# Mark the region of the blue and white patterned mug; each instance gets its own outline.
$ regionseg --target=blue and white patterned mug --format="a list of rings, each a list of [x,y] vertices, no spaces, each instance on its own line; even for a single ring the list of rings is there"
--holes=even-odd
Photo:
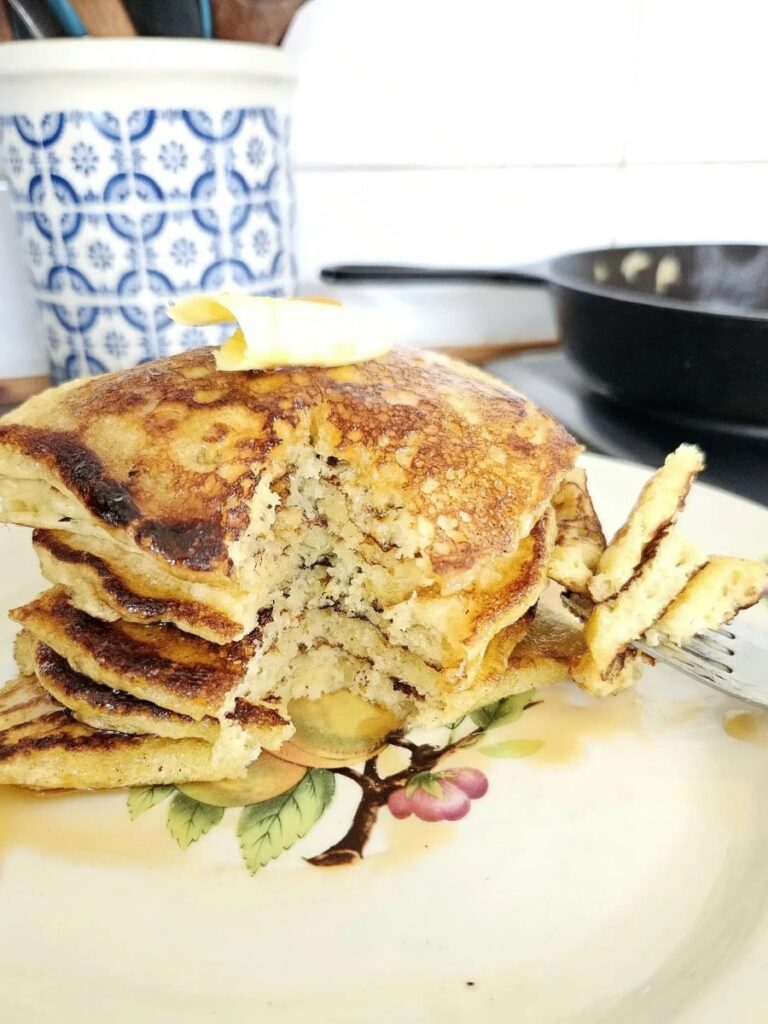
[[[271,295],[291,294],[296,280],[292,245],[293,193],[288,151],[289,111],[294,75],[287,55],[271,47],[205,40],[129,39],[81,39],[5,44],[0,69],[0,149],[13,200],[24,259],[32,280],[41,329],[49,349],[52,375],[56,381],[122,368],[209,342],[211,335],[170,322],[164,310],[173,297],[204,291],[235,291]]]

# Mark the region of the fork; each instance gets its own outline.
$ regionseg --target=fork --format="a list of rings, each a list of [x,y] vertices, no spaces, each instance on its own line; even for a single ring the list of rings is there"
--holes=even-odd
[[[735,624],[731,622],[714,630],[710,629],[695,635],[679,646],[663,639],[657,645],[641,639],[632,642],[634,648],[661,662],[722,693],[763,709],[768,709],[768,632],[746,624]],[[581,620],[585,619],[591,610],[591,603],[577,594],[563,592],[562,599],[566,607]]]

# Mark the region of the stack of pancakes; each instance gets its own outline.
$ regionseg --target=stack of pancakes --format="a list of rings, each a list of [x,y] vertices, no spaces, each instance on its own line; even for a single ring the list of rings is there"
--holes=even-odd
[[[404,728],[444,724],[480,704],[563,676],[563,666],[582,652],[533,612],[550,576],[571,590],[586,586],[606,545],[580,472],[572,467],[580,448],[557,422],[497,380],[443,357],[400,350],[364,363],[333,368],[306,367],[247,373],[217,372],[211,349],[200,349],[115,374],[80,381],[43,393],[0,422],[0,520],[34,528],[33,542],[51,589],[11,615],[22,627],[15,650],[21,677],[0,692],[0,782],[45,786],[101,787],[240,777],[262,748],[276,752],[292,734],[291,703],[345,690],[387,711]]]

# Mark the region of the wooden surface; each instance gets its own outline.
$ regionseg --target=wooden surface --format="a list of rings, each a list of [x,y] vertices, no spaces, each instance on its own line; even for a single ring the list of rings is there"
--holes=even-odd
[[[526,352],[557,347],[559,342],[555,339],[535,339],[530,341],[522,340],[484,344],[471,344],[463,346],[433,346],[436,350],[445,354],[464,361],[479,365],[501,357]]]
[[[119,37],[136,35],[136,30],[123,5],[120,0],[71,0],[72,5],[76,10],[90,35],[104,37]]]
[[[30,377],[7,379],[0,379],[0,406],[16,404],[49,387],[49,380],[47,376]]]
[[[0,0],[0,41],[4,42],[13,40],[14,36],[13,35],[7,10],[4,0]]]
[[[245,41],[276,45],[280,43],[296,11],[305,0],[213,0],[213,18],[214,34],[216,38]]]

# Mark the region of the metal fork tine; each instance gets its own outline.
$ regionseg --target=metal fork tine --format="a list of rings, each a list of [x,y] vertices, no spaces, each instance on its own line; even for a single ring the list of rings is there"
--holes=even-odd
[[[736,634],[728,628],[724,626],[722,626],[714,630],[708,628],[704,634],[699,635],[705,635],[709,637],[716,637],[723,638],[729,641],[732,641],[736,639]]]
[[[706,682],[712,685],[717,685],[718,681],[716,675],[710,670],[710,663],[703,661],[699,658],[690,655],[683,649],[664,644],[657,647],[652,647],[638,643],[634,645],[655,659],[668,665],[699,681]]]
[[[640,641],[634,645],[661,661],[695,679],[725,694],[763,709],[768,708],[768,679],[765,674],[768,661],[768,634],[744,623],[734,628],[731,654],[723,661],[713,658],[711,650],[701,647],[698,651],[694,645],[698,636],[681,648],[664,641],[658,648],[652,648]]]
[[[681,647],[702,658],[720,663],[722,658],[726,658],[733,655],[733,650],[720,641],[710,638],[703,634],[697,634],[685,642]]]
[[[682,652],[692,658],[701,673],[707,672],[720,679],[724,679],[731,675],[733,670],[725,661],[721,661],[713,658],[704,650],[699,649],[690,642],[681,648],[676,648],[678,658]]]

